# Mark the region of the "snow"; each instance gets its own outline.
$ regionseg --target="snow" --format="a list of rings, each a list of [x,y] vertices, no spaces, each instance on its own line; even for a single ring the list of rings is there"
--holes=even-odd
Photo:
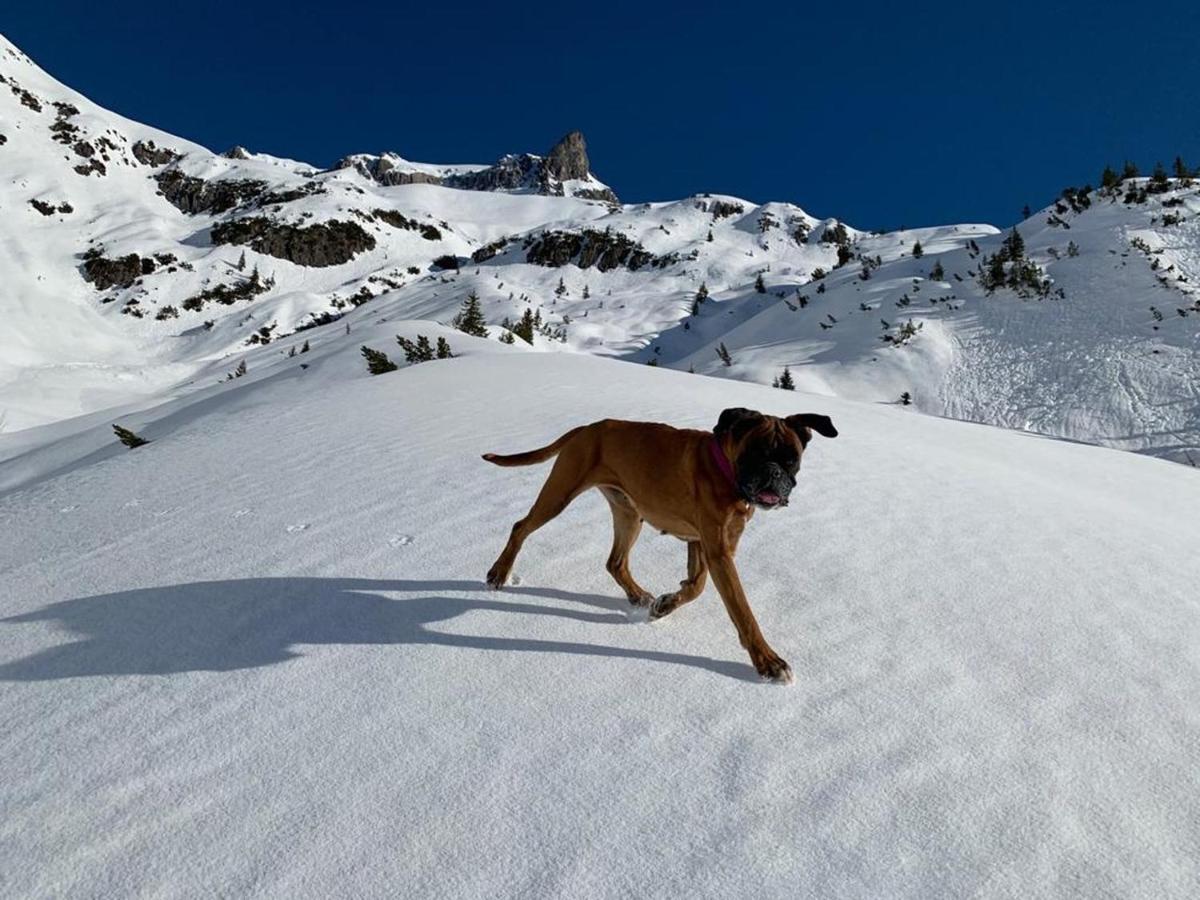
[[[1200,400],[1194,375],[1200,365],[1200,190],[1180,183],[1135,205],[1096,191],[1087,210],[1050,206],[1020,224],[1029,257],[1055,285],[1053,296],[1028,300],[1005,288],[989,296],[974,276],[1003,238],[992,224],[953,224],[871,234],[790,205],[708,193],[672,201],[615,206],[570,195],[603,186],[594,176],[562,185],[567,196],[461,190],[426,184],[383,187],[351,168],[323,171],[307,163],[258,154],[234,160],[110,113],[46,74],[0,38],[0,75],[41,98],[43,111],[34,112],[0,84],[0,119],[7,141],[0,149],[0,206],[11,224],[0,237],[0,456],[43,439],[19,434],[82,417],[149,404],[193,391],[213,368],[234,366],[253,334],[268,326],[277,339],[319,315],[338,314],[365,289],[384,316],[449,322],[469,290],[478,292],[492,326],[536,308],[552,327],[565,327],[566,342],[538,342],[542,351],[585,352],[769,385],[788,366],[798,386],[813,392],[872,402],[893,402],[906,391],[920,411],[1132,450],[1195,465],[1200,459]],[[377,246],[338,266],[307,268],[246,249],[246,270],[234,269],[245,248],[211,244],[210,228],[233,217],[265,214],[297,226],[333,220],[361,223]],[[275,190],[316,190],[290,202],[211,215],[186,215],[159,197],[154,172],[130,155],[136,139],[180,151],[179,171],[208,180],[260,180]],[[541,266],[528,263],[525,244],[548,230],[577,231],[613,231],[664,261],[631,270]],[[171,252],[191,269],[151,274],[130,288],[98,291],[80,275],[80,254],[100,246],[108,257]],[[69,121],[93,142],[104,136],[117,144],[106,176],[76,174],[71,149],[53,140],[56,100],[79,107]],[[256,266],[274,287],[254,299],[157,320],[155,314],[217,284],[234,285]],[[413,163],[389,152],[383,157],[403,171],[434,175],[474,172],[480,166]],[[508,243],[492,258],[445,273],[430,265],[440,255],[465,259],[502,238]],[[436,241],[373,219],[375,209],[393,211],[441,233]],[[845,226],[854,259],[838,268],[836,247],[820,238],[838,224]],[[922,330],[902,347],[882,341],[909,320]],[[33,200],[75,210],[43,217],[30,205]],[[693,317],[691,301],[703,283],[712,299]],[[135,298],[146,317],[121,314]],[[727,368],[716,355],[723,343],[734,360]],[[863,258],[881,263],[864,281]],[[917,240],[926,252],[919,260],[910,254]]]
[[[823,232],[841,223],[792,206],[713,194],[619,207],[570,195],[602,185],[592,177],[563,184],[564,197],[376,183],[358,173],[259,154],[235,160],[107,112],[57,82],[0,37],[0,211],[0,721],[0,896],[841,897],[1194,897],[1200,889],[1200,609],[1196,549],[1197,471],[1164,460],[1199,460],[1200,191],[1180,183],[1138,205],[1096,193],[1086,211],[1042,210],[1020,226],[1028,254],[1057,290],[1043,299],[983,291],[973,274],[1004,238],[995,226],[965,223],[871,234],[845,226],[856,259],[841,267]],[[764,634],[797,675],[789,689],[758,680],[714,591],[652,625],[634,614],[604,569],[612,532],[606,502],[588,493],[527,542],[506,591],[487,592],[481,580],[548,468],[495,469],[479,455],[540,447],[572,426],[610,416],[708,428],[731,406],[831,415],[841,436],[812,443],[790,508],[755,516],[738,550],[739,571]],[[211,244],[213,225],[253,213],[295,224],[356,220],[377,242],[345,264],[312,269],[238,247]],[[139,139],[181,152],[180,172],[316,192],[263,210],[187,216],[158,195],[154,172],[130,152]],[[618,233],[660,260],[633,270],[534,266],[524,246],[547,230]],[[81,279],[79,254],[101,245],[107,257],[172,252],[182,265],[102,293]],[[636,578],[658,594],[685,577],[682,543],[645,532],[631,558]],[[257,268],[274,286],[255,299],[156,321],[154,312]],[[52,140],[57,101],[75,105],[82,137],[113,141],[107,176],[77,174],[72,149]],[[371,378],[358,351],[365,345],[403,361],[395,336],[448,339],[455,356]],[[531,308],[567,338],[502,345],[499,323]],[[447,326],[469,292],[477,292],[491,333],[472,339]],[[430,264],[505,239],[495,256],[445,272]],[[438,229],[436,240],[373,218],[379,208]],[[388,161],[416,174],[462,173],[478,167],[411,163],[389,152]],[[130,452],[112,438],[115,422],[152,441]],[[921,330],[901,347],[880,340],[910,318]],[[800,391],[766,389],[788,365]],[[320,313],[342,319],[297,332]],[[121,314],[134,298],[149,316]],[[711,298],[690,315],[702,283]]]
[[[153,442],[131,452],[112,441],[107,418],[0,465],[0,575],[0,757],[0,892],[7,896],[742,896],[1193,896],[1200,883],[1195,797],[1200,786],[1200,610],[1194,542],[1200,483],[1194,470],[1135,455],[920,415],[909,409],[788,392],[577,355],[525,352],[413,322],[378,322],[365,306],[351,324],[317,331],[310,354],[288,358],[274,346],[257,350],[247,375],[121,419]],[[603,567],[611,537],[607,504],[590,492],[530,539],[516,565],[517,585],[489,593],[481,578],[548,469],[494,469],[478,455],[537,447],[573,425],[611,415],[710,428],[722,408],[743,405],[779,413],[826,412],[841,436],[812,443],[791,508],[755,517],[738,552],[739,569],[764,633],[797,673],[792,688],[757,680],[713,589],[660,623],[637,622]],[[446,334],[460,356],[370,378],[356,350],[361,343],[394,352],[393,334]],[[633,553],[633,573],[654,592],[670,591],[685,572],[682,542],[645,533]]]

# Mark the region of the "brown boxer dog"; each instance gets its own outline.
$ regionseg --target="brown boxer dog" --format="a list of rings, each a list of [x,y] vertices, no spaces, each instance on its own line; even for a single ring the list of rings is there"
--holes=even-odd
[[[598,488],[610,503],[615,536],[606,567],[634,606],[648,607],[650,618],[658,619],[700,596],[709,571],[755,669],[765,678],[789,684],[793,679],[790,666],[770,648],[758,627],[735,568],[734,557],[743,530],[757,508],[776,509],[787,505],[805,450],[815,432],[831,439],[839,434],[827,416],[807,413],[780,418],[741,408],[723,410],[713,432],[676,428],[662,424],[607,419],[572,429],[544,448],[511,455],[484,454],[482,459],[501,466],[525,466],[558,457],[530,512],[514,525],[506,546],[487,574],[487,584],[497,590],[505,584],[522,545],[533,532],[562,512],[574,498],[587,489]],[[634,580],[628,567],[629,553],[645,522],[688,543],[687,577],[678,591],[655,598]]]

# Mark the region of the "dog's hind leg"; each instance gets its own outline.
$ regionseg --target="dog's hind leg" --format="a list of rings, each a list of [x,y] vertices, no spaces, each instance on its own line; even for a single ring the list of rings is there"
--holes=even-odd
[[[689,541],[687,546],[688,552],[687,579],[680,583],[680,589],[673,593],[662,595],[651,604],[649,615],[652,620],[662,618],[681,606],[694,600],[703,592],[707,579],[707,564],[699,541]]]
[[[561,513],[574,498],[594,484],[589,479],[590,467],[578,454],[567,451],[559,456],[531,509],[526,516],[514,524],[505,547],[487,574],[487,585],[497,590],[506,583],[516,558],[525,540],[535,531]]]
[[[606,569],[625,593],[631,604],[643,607],[654,598],[635,581],[629,570],[629,553],[642,529],[642,518],[624,493],[612,487],[602,487],[601,491],[608,501],[612,512],[614,536],[612,548],[606,564]]]

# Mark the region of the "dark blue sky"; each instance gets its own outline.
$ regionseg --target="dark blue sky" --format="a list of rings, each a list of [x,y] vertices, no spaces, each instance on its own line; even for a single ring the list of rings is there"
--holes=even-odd
[[[1200,30],[1192,4],[1167,0],[1140,8],[1114,2],[900,3],[860,2],[672,4],[634,3],[337,3],[164,4],[45,1],[7,7],[0,28],[51,74],[111,109],[219,150],[235,144],[324,165],[349,152],[390,149],[422,162],[488,162],[508,150],[543,152],[569,128],[586,134],[594,171],[626,200],[671,199],[704,190],[796,202],[817,216],[835,215],[865,229],[964,221],[1012,222],[1023,205],[1044,206],[1064,185],[1095,181],[1104,162],[1132,158],[1144,168],[1178,154],[1200,165]]]

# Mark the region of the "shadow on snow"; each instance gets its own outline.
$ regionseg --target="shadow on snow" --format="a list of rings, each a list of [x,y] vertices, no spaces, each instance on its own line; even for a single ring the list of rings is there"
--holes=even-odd
[[[205,582],[131,590],[64,601],[36,611],[0,620],[0,624],[53,622],[84,639],[50,648],[0,666],[0,681],[40,681],[86,676],[164,674],[194,671],[228,671],[273,665],[302,655],[292,647],[316,644],[426,645],[510,652],[528,651],[636,659],[693,667],[744,680],[756,677],[750,665],[682,654],[568,641],[446,633],[428,627],[479,610],[569,619],[582,623],[620,623],[628,620],[609,598],[544,588],[512,587],[504,593],[567,602],[567,606],[516,602],[488,591],[479,582],[302,578],[263,578]],[[438,596],[438,592],[474,593],[478,596]],[[537,619],[530,617],[527,631],[535,632]]]

